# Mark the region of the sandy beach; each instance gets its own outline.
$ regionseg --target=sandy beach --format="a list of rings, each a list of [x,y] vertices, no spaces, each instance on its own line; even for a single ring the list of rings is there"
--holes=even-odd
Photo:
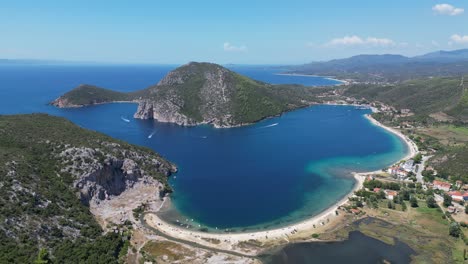
[[[347,203],[349,197],[353,195],[355,191],[362,188],[365,178],[369,175],[381,173],[382,171],[377,171],[361,173],[353,173],[356,182],[351,192],[321,213],[306,220],[287,226],[270,230],[240,233],[212,233],[202,232],[173,225],[166,222],[159,217],[156,212],[148,213],[145,217],[146,222],[151,226],[172,237],[186,240],[201,244],[214,245],[209,241],[216,241],[216,247],[242,252],[233,246],[241,242],[245,242],[251,240],[255,240],[264,243],[274,241],[289,242],[290,236],[303,232],[319,231],[321,227],[325,226],[344,213],[338,208]],[[417,152],[417,146],[409,139],[400,132],[394,129],[384,126],[369,115],[364,116],[372,123],[385,129],[395,134],[404,140],[408,146],[408,154],[402,159],[407,159],[413,157]]]
[[[381,127],[392,133],[397,135],[399,137],[405,142],[408,147],[409,150],[407,154],[402,160],[407,160],[415,156],[419,151],[417,145],[406,136],[396,129],[385,126],[376,120],[370,115],[365,115],[365,119],[366,118],[372,123],[377,126]]]
[[[286,73],[278,73],[274,75],[290,76],[307,77],[318,77],[323,78],[329,80],[340,82],[340,84],[335,84],[338,85],[344,85],[348,84],[348,81],[337,79],[332,77],[324,76],[312,75],[304,74]]]

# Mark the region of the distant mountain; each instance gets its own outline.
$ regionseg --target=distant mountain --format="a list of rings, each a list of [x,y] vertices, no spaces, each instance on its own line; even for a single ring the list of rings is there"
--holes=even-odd
[[[385,54],[383,55],[359,55],[355,56],[345,59],[339,59],[330,61],[329,63],[337,65],[350,66],[355,66],[356,64],[361,65],[387,64],[400,63],[409,62],[410,58],[401,55]]]
[[[290,68],[290,72],[305,74],[329,76],[334,76],[338,78],[351,79],[359,81],[384,82],[399,82],[411,79],[423,77],[446,76],[460,76],[468,73],[468,49],[463,50],[447,51],[438,51],[415,57],[407,57],[399,55],[362,55],[354,56],[349,58],[333,60],[324,62],[315,62]]]
[[[257,81],[241,75],[219,65],[210,63],[191,62],[176,69],[167,74],[159,83],[146,89],[131,93],[121,93],[89,85],[81,85],[53,101],[52,104],[58,107],[76,107],[116,101],[132,101],[140,104],[134,118],[156,120],[190,126],[200,124],[211,124],[217,127],[233,127],[252,123],[268,117],[278,115],[286,111],[312,104],[319,101],[317,95],[326,92],[327,88],[316,88],[312,89],[298,85],[273,85]]]
[[[428,60],[440,62],[452,62],[459,61],[468,60],[468,49],[460,49],[462,50],[446,51],[438,51],[415,57],[412,59],[419,60]]]

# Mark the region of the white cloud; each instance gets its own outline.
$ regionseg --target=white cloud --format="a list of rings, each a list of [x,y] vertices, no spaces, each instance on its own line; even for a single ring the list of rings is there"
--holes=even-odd
[[[333,39],[324,45],[329,46],[333,46],[342,45],[349,46],[358,45],[379,46],[393,46],[397,44],[392,40],[387,38],[380,38],[372,37],[362,38],[358,36],[354,35],[352,36],[346,36],[342,38],[337,38]]]
[[[230,44],[232,43],[226,42],[223,45],[223,47],[224,51],[235,52],[243,52],[247,51],[247,47],[245,45],[237,46]]]
[[[449,4],[438,4],[434,6],[433,6],[432,10],[437,14],[444,15],[448,15],[453,16],[460,15],[464,13],[464,9],[462,8],[457,8]]]
[[[449,45],[456,44],[468,44],[468,35],[464,35],[464,36],[456,34],[455,34],[450,37],[451,42],[450,40]]]

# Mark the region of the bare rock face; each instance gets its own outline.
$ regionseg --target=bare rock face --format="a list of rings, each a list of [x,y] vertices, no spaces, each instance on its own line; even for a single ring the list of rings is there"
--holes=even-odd
[[[212,124],[217,127],[229,127],[234,125],[231,112],[231,97],[233,96],[235,88],[232,82],[232,72],[222,67],[204,63],[189,63],[176,70],[171,72],[164,77],[152,91],[154,98],[140,101],[138,109],[134,117],[142,119],[154,119],[162,122],[166,122],[189,126],[208,123]],[[187,116],[185,109],[188,99],[184,93],[184,89],[193,91],[191,96],[196,97],[200,102],[196,109],[190,109],[191,113],[200,117],[196,120],[191,117]],[[199,70],[204,65],[210,70]]]
[[[179,106],[170,101],[161,101],[155,102],[147,100],[139,102],[138,109],[134,116],[135,118],[144,119],[154,119],[160,122],[173,123],[186,126],[196,125],[197,123],[186,116],[180,113],[181,110]]]
[[[103,153],[100,149],[82,148],[77,148],[73,147],[62,151],[59,155],[67,165],[64,170],[70,173],[76,177],[74,186],[79,191],[78,195],[82,203],[88,205],[91,203],[99,204],[101,200],[109,199],[119,195],[139,182],[143,184],[147,183],[151,176],[141,168],[140,164],[152,167],[154,171],[167,177],[177,170],[174,165],[162,162],[156,158],[151,159],[143,154],[138,152],[126,151],[117,155],[125,158],[120,158],[108,153]],[[119,151],[121,147],[117,144],[108,147],[115,148],[115,151]]]
[[[59,108],[64,108],[77,107],[79,106],[70,103],[67,98],[61,97],[60,97],[49,103],[52,105]]]
[[[125,159],[124,161],[111,159],[106,161],[103,165],[98,167],[95,171],[90,174],[79,179],[74,185],[80,190],[80,199],[85,204],[89,204],[89,201],[96,198],[102,200],[107,199],[110,195],[115,196],[120,194],[128,188],[133,186],[133,185],[141,176],[141,172],[138,168],[133,160]]]
[[[154,113],[153,107],[153,103],[147,100],[144,100],[139,102],[137,111],[134,115],[134,118],[143,119],[154,119],[154,116],[153,111]]]

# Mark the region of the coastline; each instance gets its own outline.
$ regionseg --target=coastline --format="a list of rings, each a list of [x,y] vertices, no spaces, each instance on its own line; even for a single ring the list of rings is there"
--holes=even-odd
[[[327,208],[320,213],[308,219],[282,227],[267,230],[233,233],[211,233],[188,229],[170,224],[161,219],[157,214],[158,211],[148,212],[144,219],[147,224],[167,235],[176,238],[199,243],[210,245],[209,241],[220,241],[217,245],[222,248],[233,250],[233,245],[251,240],[256,240],[262,243],[272,242],[273,241],[288,242],[291,235],[312,232],[319,232],[320,228],[328,226],[328,222],[338,221],[343,212],[338,209],[348,203],[349,197],[353,195],[355,191],[361,189],[366,176],[381,173],[382,170],[369,172],[351,173],[355,179],[355,183],[352,190],[331,206]],[[396,163],[414,156],[418,152],[417,147],[414,143],[400,132],[395,129],[385,126],[367,114],[364,116],[369,122],[386,130],[402,139],[408,147],[406,155]],[[163,199],[171,199],[167,197]]]
[[[407,137],[399,131],[393,128],[385,126],[368,114],[365,115],[366,120],[367,119],[373,124],[382,128],[396,135],[405,142],[405,143],[408,147],[408,152],[406,156],[401,159],[402,160],[407,160],[415,156],[419,151],[417,145]]]
[[[341,215],[340,211],[338,216],[335,212],[339,210],[339,208],[347,203],[350,196],[363,187],[363,183],[366,177],[370,172],[364,173],[353,173],[356,182],[351,192],[346,195],[338,201],[317,215],[303,221],[286,226],[268,230],[233,233],[211,233],[182,228],[168,223],[163,220],[157,215],[157,211],[153,212],[148,212],[145,217],[147,224],[157,229],[161,232],[169,236],[199,243],[202,243],[207,240],[218,240],[221,242],[219,246],[230,248],[231,246],[240,242],[246,242],[250,240],[266,241],[279,240],[284,240],[289,243],[288,239],[292,234],[304,231],[310,231],[324,226],[329,222]],[[168,197],[163,198],[168,200]]]
[[[340,82],[339,84],[335,84],[334,86],[347,85],[348,83],[348,81],[337,79],[333,77],[329,76],[309,75],[307,74],[286,73],[276,73],[275,75],[285,76],[289,76],[306,77],[316,77],[323,78],[329,80]]]

